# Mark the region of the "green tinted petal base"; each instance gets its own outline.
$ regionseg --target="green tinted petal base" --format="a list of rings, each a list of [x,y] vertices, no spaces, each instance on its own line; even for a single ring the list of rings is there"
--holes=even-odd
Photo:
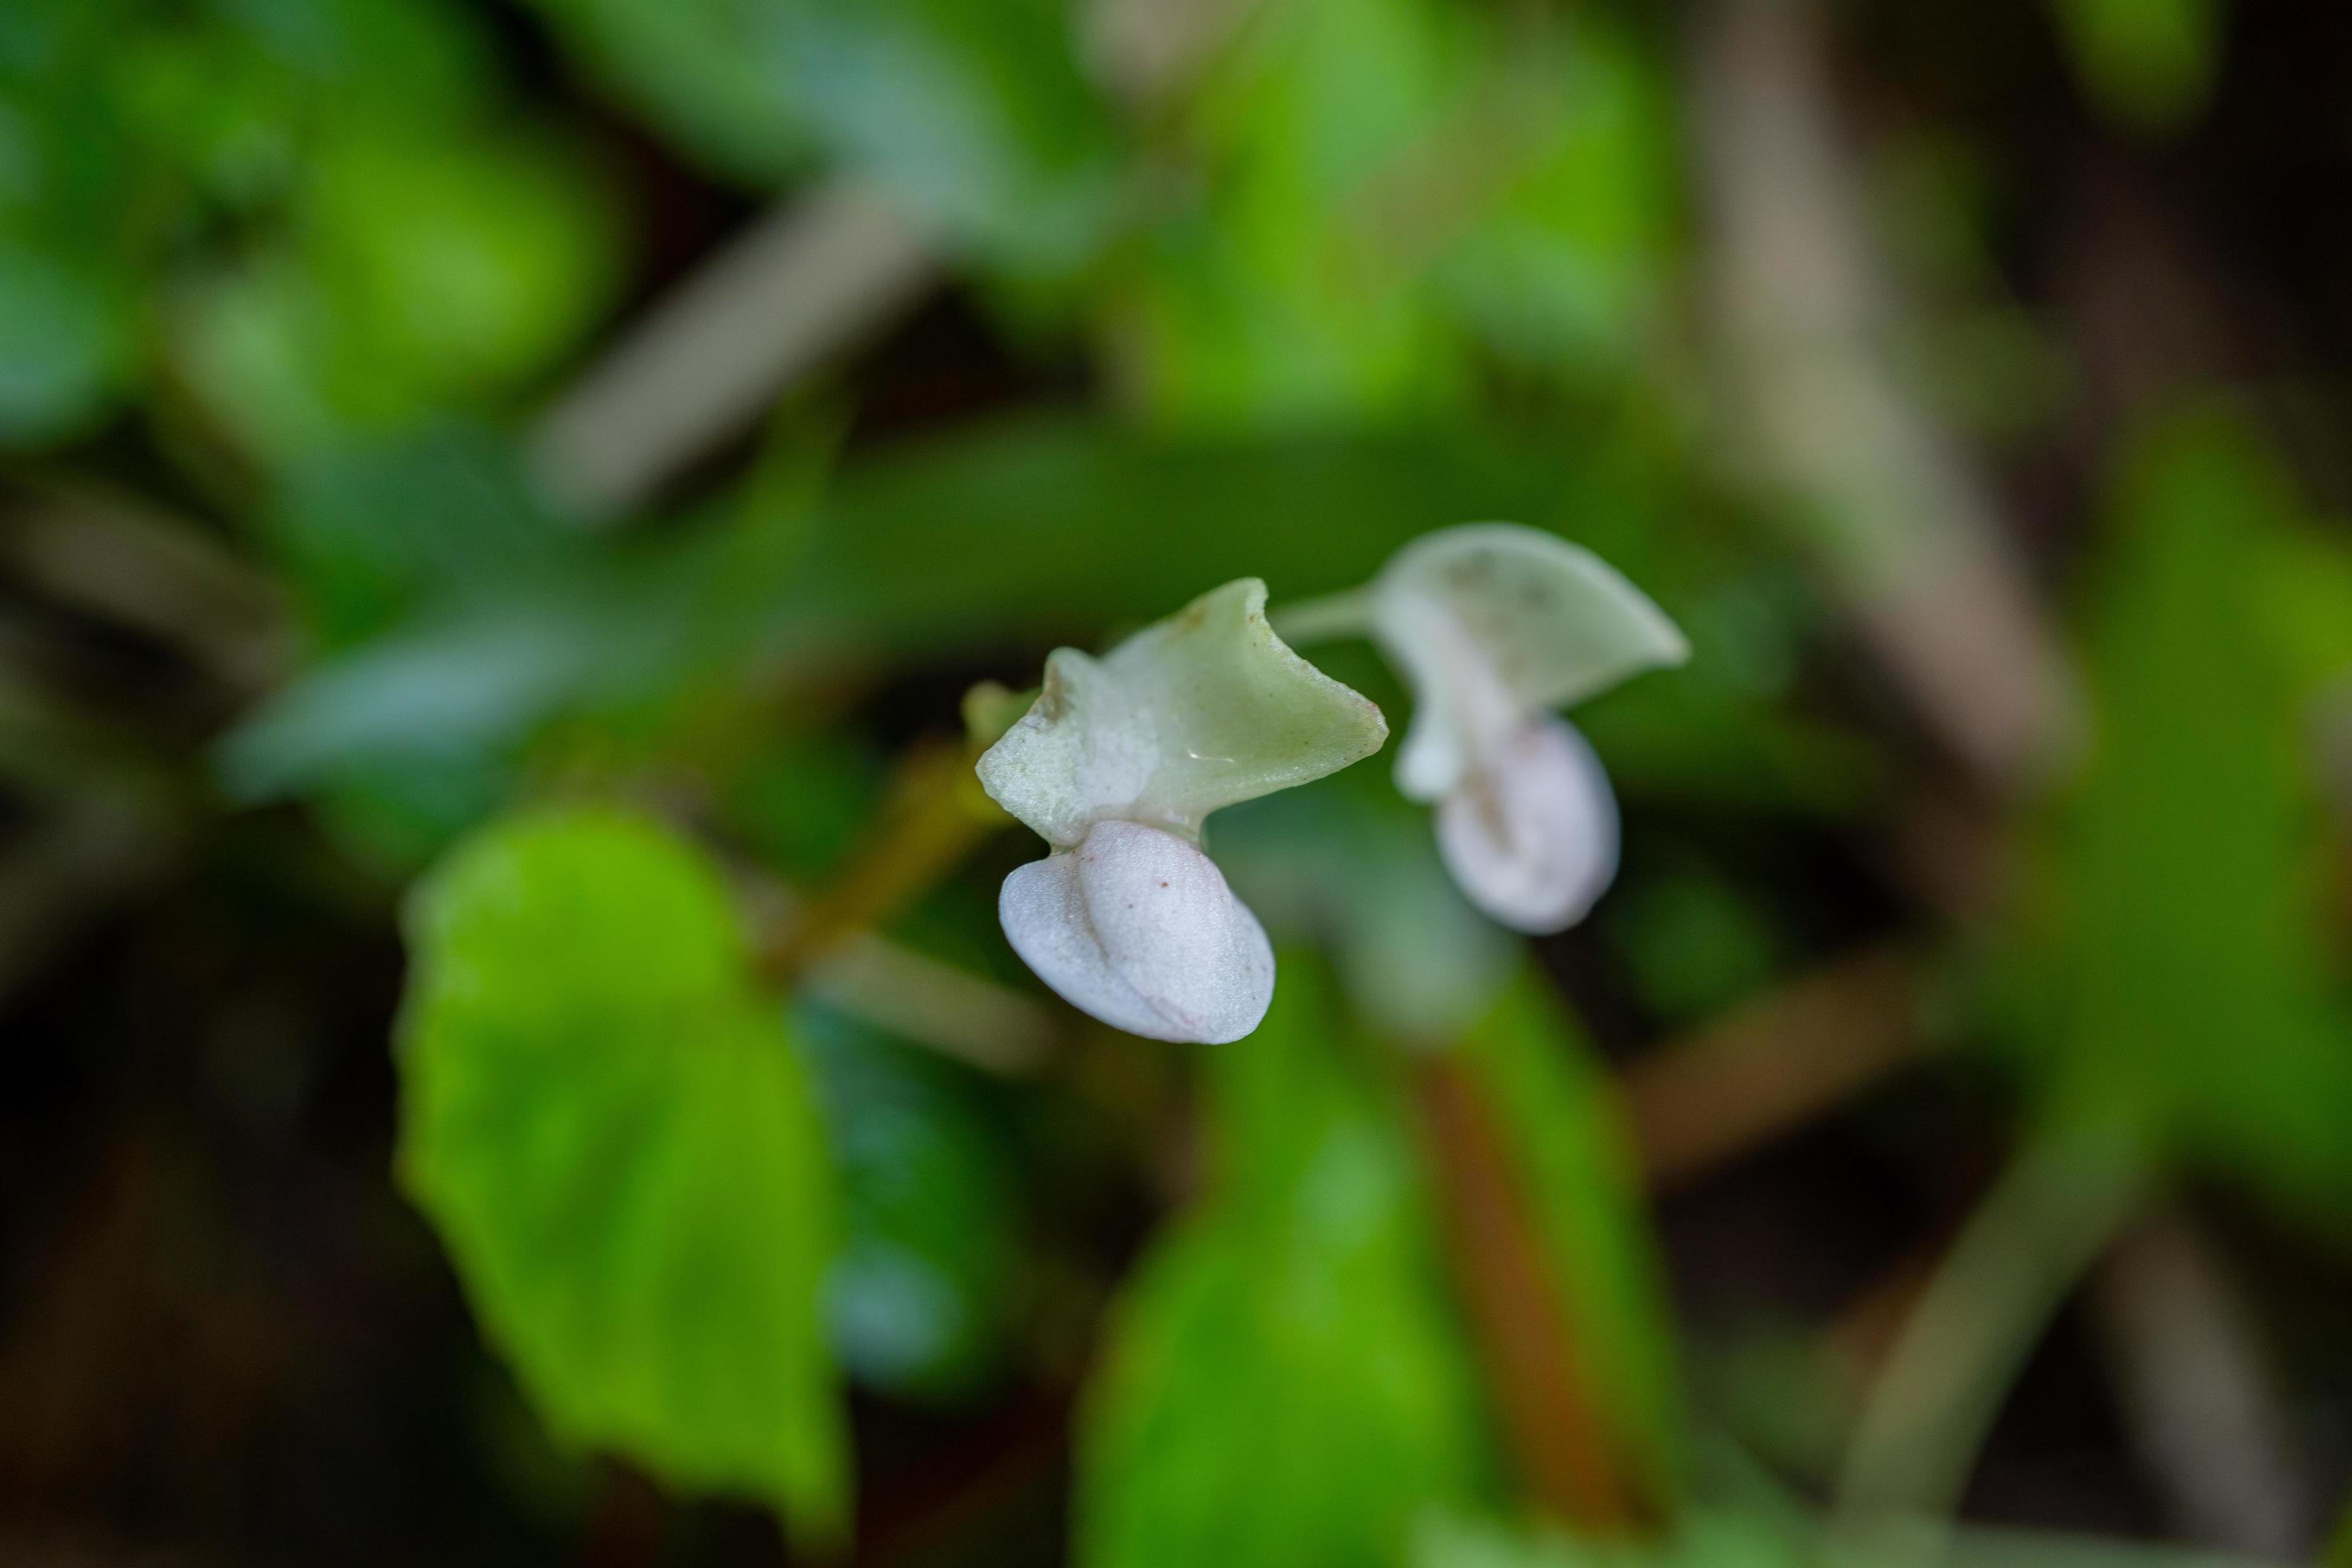
[[[1387,726],[1377,706],[1294,653],[1266,623],[1265,583],[1249,577],[1213,590],[1098,658],[1065,647],[1049,657],[1042,692],[1028,712],[979,760],[979,776],[991,796],[1058,848],[1074,847],[1097,821],[1130,820],[1197,840],[1203,818],[1218,808],[1322,777],[1376,752],[1386,739]]]

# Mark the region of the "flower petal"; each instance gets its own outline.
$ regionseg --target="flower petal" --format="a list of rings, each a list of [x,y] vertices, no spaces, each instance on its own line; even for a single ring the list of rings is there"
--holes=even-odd
[[[1563,931],[1581,920],[1613,879],[1618,858],[1619,818],[1612,791],[1596,755],[1579,731],[1560,719],[1544,715],[1528,721],[1470,771],[1437,808],[1436,829],[1441,851],[1456,881],[1472,901],[1498,922],[1532,935]]]
[[[1098,660],[1067,647],[1052,654],[1037,702],[979,761],[981,782],[995,800],[1059,848],[1075,847],[1095,823],[1117,819],[1148,824],[1195,839],[1204,816],[1223,806],[1322,777],[1380,749],[1387,726],[1376,706],[1291,651],[1265,622],[1264,583],[1242,578],[1202,595],[1179,613],[1139,633]]]
[[[1117,1027],[1149,1038],[1223,1044],[1255,1030],[1271,1001],[1275,973],[1272,949],[1255,916],[1233,895],[1217,866],[1193,844],[1173,834],[1132,822],[1105,821],[1092,827],[1077,846],[1016,869],[1004,882],[1000,900],[1001,922],[1013,947],[1045,983],[1072,1005]]]
[[[1543,531],[1506,522],[1451,527],[1421,539],[1394,555],[1375,584],[1371,618],[1375,636],[1404,672],[1416,695],[1416,711],[1398,763],[1398,786],[1412,799],[1436,800],[1454,788],[1476,756],[1501,743],[1524,713],[1571,704],[1647,669],[1680,664],[1689,653],[1681,633],[1645,595],[1592,553]]]
[[[1385,600],[1378,626],[1381,639],[1415,693],[1414,711],[1398,757],[1395,774],[1400,791],[1409,799],[1427,804],[1443,799],[1458,786],[1480,756],[1505,745],[1527,720],[1530,709],[1513,695],[1492,661],[1443,602],[1425,595],[1405,594]]]

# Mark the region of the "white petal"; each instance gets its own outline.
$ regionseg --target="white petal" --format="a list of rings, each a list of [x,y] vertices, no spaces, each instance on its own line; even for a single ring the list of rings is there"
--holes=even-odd
[[[1010,943],[1043,981],[1071,1004],[1112,1026],[1149,1038],[1223,1044],[1254,1031],[1271,1002],[1275,973],[1272,949],[1256,917],[1232,894],[1219,868],[1191,842],[1168,832],[1124,820],[1095,825],[1077,846],[1020,868],[1005,879],[1000,900],[1000,918]]]
[[[1689,651],[1679,632],[1645,595],[1591,552],[1548,533],[1514,524],[1486,523],[1446,528],[1410,544],[1390,560],[1373,586],[1370,629],[1414,690],[1415,712],[1396,764],[1398,786],[1409,798],[1433,803],[1454,790],[1478,758],[1507,742],[1528,713],[1583,700],[1643,670],[1681,663]]]
[[[1375,629],[1383,647],[1403,672],[1414,694],[1414,711],[1397,759],[1397,786],[1407,798],[1424,803],[1439,801],[1459,786],[1479,755],[1506,745],[1525,721],[1528,709],[1508,689],[1494,662],[1443,602],[1424,594],[1407,592],[1382,595]]]
[[[1548,710],[1579,702],[1643,671],[1683,664],[1690,650],[1680,631],[1645,595],[1593,553],[1546,531],[1510,523],[1479,523],[1447,528],[1423,537],[1396,553],[1378,579],[1374,617],[1381,616],[1381,603],[1416,598],[1440,605],[1459,625],[1521,706]]]
[[[1565,930],[1582,919],[1613,879],[1618,857],[1619,820],[1613,795],[1597,757],[1582,736],[1565,721],[1547,716],[1531,721],[1483,757],[1437,808],[1436,826],[1441,850],[1458,884],[1475,905],[1506,926],[1535,935]]]

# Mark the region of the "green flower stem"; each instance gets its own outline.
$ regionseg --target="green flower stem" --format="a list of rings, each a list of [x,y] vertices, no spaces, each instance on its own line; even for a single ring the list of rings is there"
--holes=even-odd
[[[1864,1530],[1897,1520],[1948,1519],[1956,1506],[1979,1451],[2018,1373],[2061,1305],[2139,1206],[2152,1178],[2143,1152],[2130,1141],[2071,1124],[2046,1130],[2025,1146],[1962,1228],[1903,1329],[1864,1405],[1840,1479],[1836,1510],[1843,1522]]]
[[[1366,586],[1272,608],[1267,619],[1283,640],[1294,647],[1366,636],[1370,625],[1370,592]]]
[[[947,876],[987,837],[1013,822],[980,788],[968,746],[951,745],[919,749],[902,763],[900,783],[867,842],[853,853],[847,869],[801,916],[763,944],[755,961],[761,979],[773,985],[788,988],[815,962],[857,933],[876,930]]]

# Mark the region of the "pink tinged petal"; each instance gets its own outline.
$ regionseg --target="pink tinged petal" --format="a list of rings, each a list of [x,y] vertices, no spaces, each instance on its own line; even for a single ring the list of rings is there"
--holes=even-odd
[[[1024,962],[1064,999],[1114,1027],[1150,1038],[1212,1044],[1237,1040],[1255,1029],[1271,1002],[1275,973],[1273,952],[1259,921],[1232,894],[1221,871],[1200,849],[1176,835],[1132,822],[1111,820],[1094,825],[1077,846],[1016,869],[1003,885],[999,913],[1007,938]]]
[[[1482,758],[1436,809],[1436,827],[1441,851],[1456,881],[1472,901],[1495,921],[1525,933],[1542,934],[1566,930],[1582,919],[1612,880],[1618,858],[1619,818],[1612,791],[1596,755],[1582,736],[1563,720],[1536,717]]]

